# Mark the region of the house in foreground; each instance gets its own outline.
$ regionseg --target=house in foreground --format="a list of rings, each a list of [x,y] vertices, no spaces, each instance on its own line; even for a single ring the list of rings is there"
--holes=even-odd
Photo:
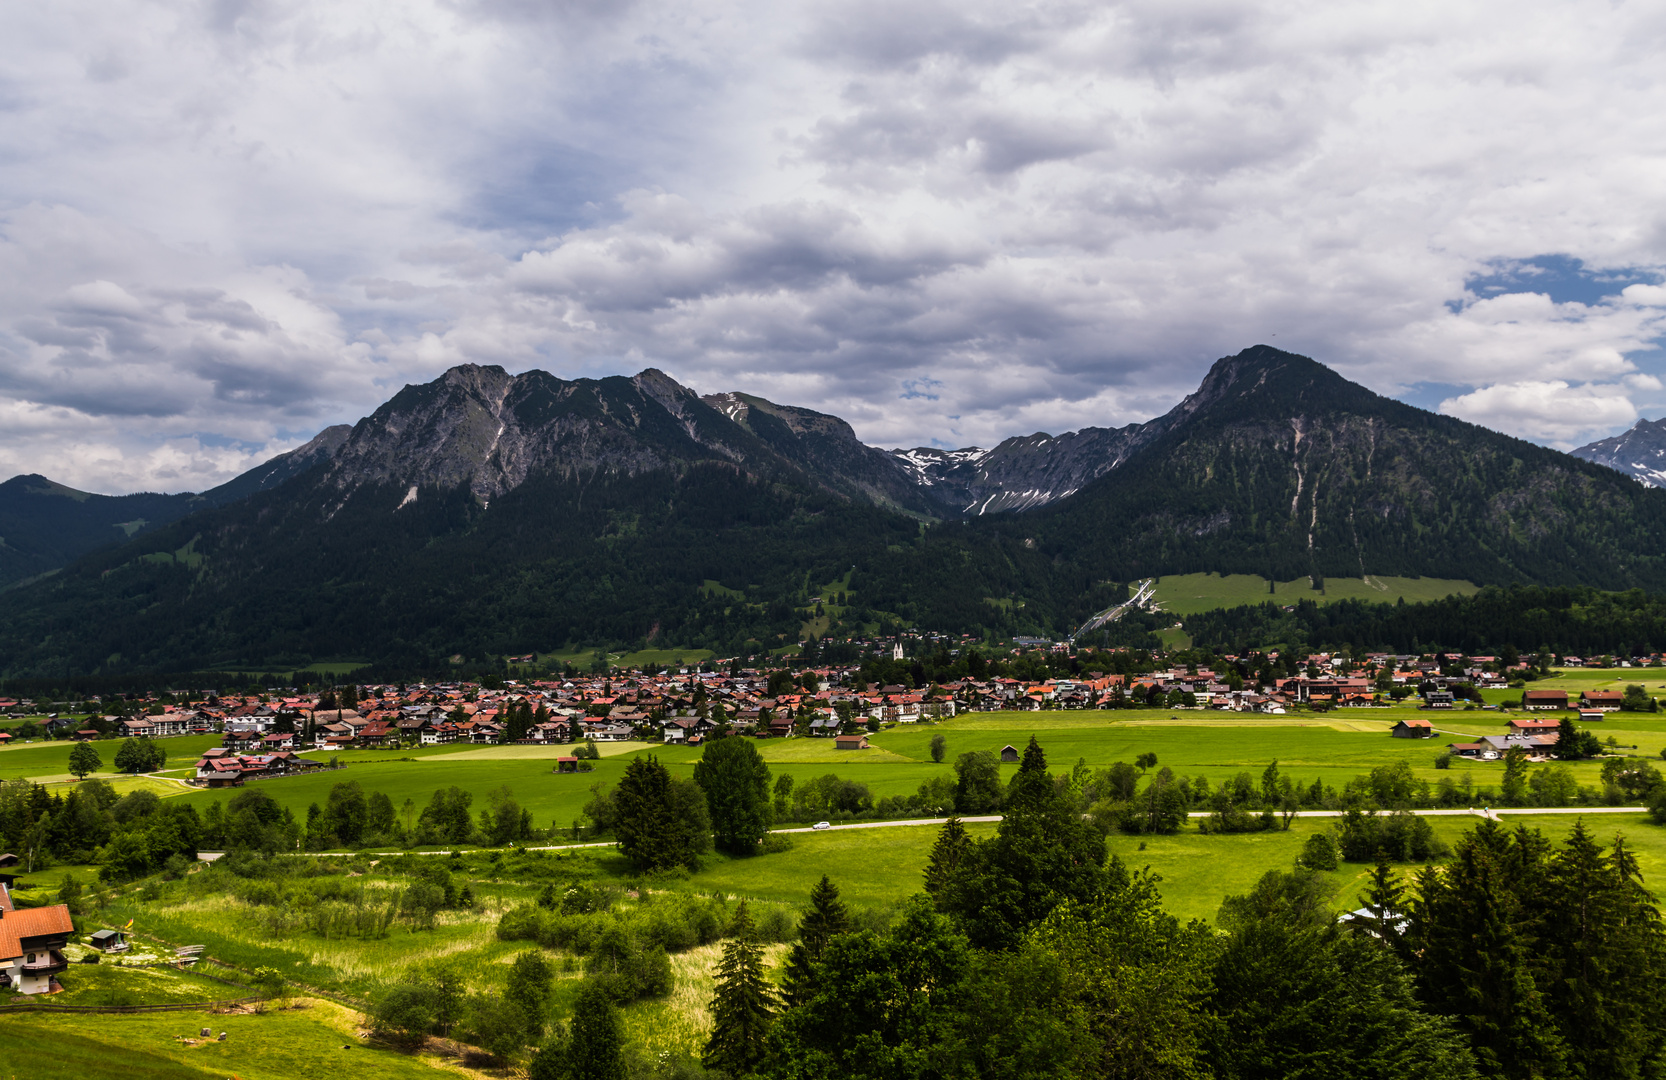
[[[52,993],[64,989],[56,977],[69,966],[62,951],[74,929],[68,907],[64,904],[15,911],[7,884],[0,884],[0,989],[16,990],[24,994]]]

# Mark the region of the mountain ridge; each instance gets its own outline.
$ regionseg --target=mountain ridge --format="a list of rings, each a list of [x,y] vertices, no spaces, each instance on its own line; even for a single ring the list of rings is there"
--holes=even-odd
[[[912,626],[978,635],[1061,634],[1118,599],[1132,578],[1207,570],[1284,579],[1379,575],[1666,589],[1666,497],[1602,466],[1379,396],[1308,358],[1259,346],[1215,362],[1194,393],[1145,425],[1020,438],[979,483],[1011,482],[1007,496],[1067,485],[1025,510],[953,516],[946,509],[969,492],[949,475],[925,483],[897,453],[866,446],[840,418],[738,392],[701,396],[659,371],[578,381],[469,364],[400,391],[345,434],[324,441],[285,480],[83,556],[57,575],[14,592],[14,618],[0,626],[0,654],[8,674],[195,668],[355,655],[427,669],[448,657],[517,654],[580,642],[708,646],[728,654],[781,646],[809,633],[843,635]],[[944,451],[945,474],[980,464]]]

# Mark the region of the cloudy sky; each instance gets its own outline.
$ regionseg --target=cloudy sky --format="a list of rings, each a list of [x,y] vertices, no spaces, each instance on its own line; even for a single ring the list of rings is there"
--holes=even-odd
[[[473,0],[358,2],[67,0],[0,7],[0,476],[32,471],[99,492],[201,489],[374,407],[399,387],[468,360],[579,377],[659,367],[702,392],[739,388],[841,414],[875,445],[990,445],[1006,435],[1141,421],[1172,406],[1218,357],[1262,341],[1312,356],[1381,392],[1555,446],[1570,447],[1666,412],[1666,63],[1666,6],[1605,0],[1508,0],[1449,3],[1060,2]]]

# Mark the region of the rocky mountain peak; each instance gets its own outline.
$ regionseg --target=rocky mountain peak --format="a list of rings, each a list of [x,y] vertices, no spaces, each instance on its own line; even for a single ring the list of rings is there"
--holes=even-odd
[[[1591,443],[1571,451],[1573,455],[1620,471],[1648,487],[1666,487],[1666,418],[1659,420],[1640,419],[1634,427],[1618,435]]]

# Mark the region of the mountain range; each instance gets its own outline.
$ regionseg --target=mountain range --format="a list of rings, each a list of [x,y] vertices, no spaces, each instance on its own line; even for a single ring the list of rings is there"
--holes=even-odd
[[[33,476],[0,484],[0,520],[7,539],[52,535],[47,516],[77,520],[79,549],[58,551],[60,571],[13,588],[0,642],[4,673],[41,675],[300,663],[319,658],[357,658],[412,666],[589,644],[706,646],[729,652],[795,642],[801,634],[906,626],[978,634],[1061,633],[1120,596],[1134,577],[1208,570],[1276,576],[1423,575],[1479,582],[1666,588],[1666,496],[1607,467],[1378,396],[1312,360],[1260,345],[1217,362],[1194,394],[1148,423],[1010,439],[989,450],[883,450],[863,444],[840,418],[738,392],[702,396],[659,371],[591,380],[462,364],[430,383],[406,387],[371,415],[200,496],[83,496]],[[34,540],[29,562],[19,559],[13,581],[46,573],[54,553]]]

